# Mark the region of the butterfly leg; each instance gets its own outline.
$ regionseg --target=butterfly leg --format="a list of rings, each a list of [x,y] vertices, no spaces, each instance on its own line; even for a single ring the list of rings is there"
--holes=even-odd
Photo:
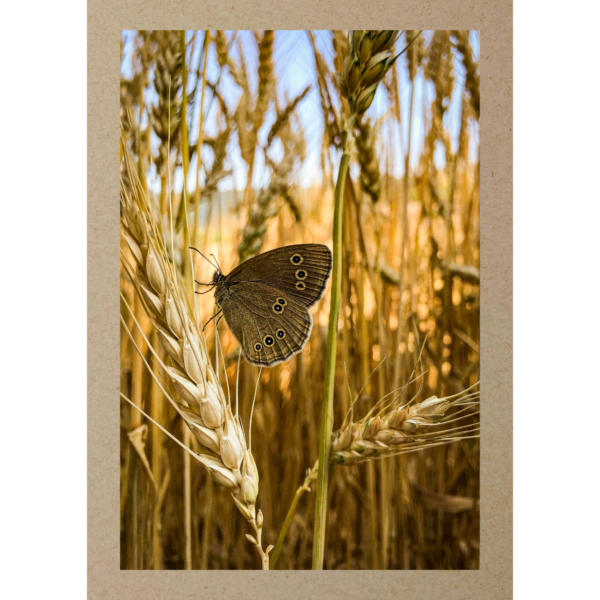
[[[214,319],[222,313],[222,309],[221,309],[207,321],[207,323],[203,326],[202,331],[204,332],[205,329],[208,324]]]

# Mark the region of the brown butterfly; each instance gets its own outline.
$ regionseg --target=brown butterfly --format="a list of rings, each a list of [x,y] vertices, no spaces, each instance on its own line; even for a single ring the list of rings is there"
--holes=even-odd
[[[214,297],[220,309],[213,318],[222,313],[230,329],[242,347],[247,362],[265,367],[270,367],[288,360],[305,346],[312,330],[313,320],[308,308],[314,304],[323,296],[332,268],[332,254],[328,247],[320,244],[300,244],[287,246],[263,253],[240,264],[229,275],[224,275],[218,266],[210,284],[198,283],[209,287],[206,293],[214,289]]]

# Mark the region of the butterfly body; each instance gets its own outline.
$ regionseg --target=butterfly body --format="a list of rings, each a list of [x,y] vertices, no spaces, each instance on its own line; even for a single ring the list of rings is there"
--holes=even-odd
[[[242,263],[227,275],[217,272],[213,275],[214,294],[216,302],[221,309],[230,329],[242,347],[246,359],[253,364],[269,367],[285,361],[302,350],[311,333],[313,321],[308,309],[323,296],[332,266],[332,253],[326,246],[318,244],[301,244],[276,249],[257,256]]]

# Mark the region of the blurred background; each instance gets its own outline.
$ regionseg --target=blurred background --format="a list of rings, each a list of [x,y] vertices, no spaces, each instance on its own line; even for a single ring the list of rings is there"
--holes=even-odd
[[[339,427],[350,405],[364,385],[354,409],[359,418],[381,397],[409,381],[422,349],[423,398],[454,394],[479,381],[479,35],[476,31],[404,31],[396,44],[396,54],[418,36],[386,76],[362,122],[355,127],[350,176],[344,199],[342,296],[336,378],[334,430]],[[331,245],[334,185],[341,154],[341,104],[335,81],[347,40],[346,31],[123,31],[121,37],[121,148],[131,153],[158,220],[165,223],[166,246],[186,279],[183,253],[189,244],[217,257],[224,274],[249,257],[286,244],[316,242]],[[479,569],[479,439],[471,439],[401,456],[331,470],[325,569]],[[201,466],[186,459],[184,451],[125,402],[121,406],[121,569],[259,569],[252,546],[245,540],[246,526],[226,491],[215,483]],[[289,362],[261,372],[253,418],[252,448],[260,475],[258,506],[264,514],[263,540],[274,545],[296,491],[317,457],[329,299],[328,294],[312,309],[315,325],[306,348]],[[179,417],[164,398],[124,330],[121,335],[121,391],[177,437],[198,450]],[[302,495],[275,568],[311,569],[314,493]],[[219,331],[232,394],[239,374],[240,412],[247,429],[259,368],[242,361],[238,375],[238,344],[221,320]],[[165,355],[125,273],[120,286],[151,344],[163,359]],[[196,297],[203,324],[214,312],[213,294]],[[197,281],[210,281],[214,268],[201,258],[194,262]],[[152,368],[158,368],[142,334],[133,334]],[[214,320],[206,329],[209,351],[216,356]],[[124,308],[123,319],[133,321]]]

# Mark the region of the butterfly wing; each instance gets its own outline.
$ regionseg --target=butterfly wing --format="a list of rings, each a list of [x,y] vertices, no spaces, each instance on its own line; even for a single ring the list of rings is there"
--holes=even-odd
[[[257,283],[282,291],[302,305],[308,307],[313,305],[323,296],[332,268],[332,254],[327,246],[320,244],[301,244],[287,246],[266,252],[244,262],[234,269],[226,278],[228,282],[234,283],[243,281]]]
[[[313,323],[312,316],[305,306],[286,293],[256,282],[241,282],[230,287],[228,295],[221,300],[221,307],[228,326],[242,347],[246,359],[253,364],[270,367],[287,360],[302,350],[310,336]]]

